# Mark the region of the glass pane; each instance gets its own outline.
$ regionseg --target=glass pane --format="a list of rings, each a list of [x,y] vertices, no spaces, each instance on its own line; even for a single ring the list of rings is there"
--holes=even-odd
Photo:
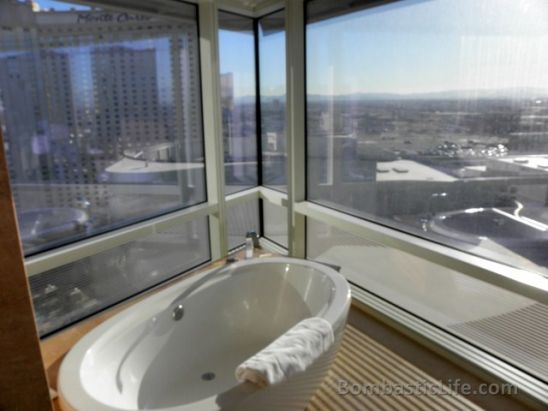
[[[24,2],[0,0],[0,118],[24,251],[28,255],[131,223],[206,201],[199,82],[196,7],[179,3],[180,19],[96,9],[76,4],[42,0]]]
[[[402,252],[359,238],[318,221],[307,218],[307,258],[340,266],[342,274],[352,282],[445,330],[467,340],[524,370],[548,381],[548,358],[545,353],[545,343],[548,337],[548,306],[495,286]]]
[[[34,276],[29,278],[39,332],[43,336],[97,312],[194,267],[206,262],[210,259],[208,225],[207,218],[202,218],[126,244]]]
[[[288,247],[287,218],[287,208],[273,204],[267,201],[263,201],[264,236],[270,240],[286,248]]]
[[[544,274],[548,273],[548,70],[548,2],[541,0],[504,1],[444,0],[429,1],[405,0],[374,7],[366,2],[337,2],[336,9],[330,8],[333,2],[317,0],[308,3],[307,54],[308,199],[487,258]],[[349,3],[357,3],[357,9],[348,8]]]
[[[256,200],[242,203],[227,208],[227,218],[228,246],[229,250],[233,249],[245,244],[245,240],[247,232],[254,232],[260,236],[259,202]]]
[[[285,129],[286,74],[285,61],[285,12],[281,11],[265,17],[259,20],[259,51],[261,122],[262,154],[262,171],[263,185],[286,192],[287,188],[287,159]]]
[[[258,182],[257,171],[256,89],[255,72],[255,40],[253,26],[253,19],[225,12],[219,12],[219,42],[223,133],[224,147],[226,193],[229,194],[256,186]]]

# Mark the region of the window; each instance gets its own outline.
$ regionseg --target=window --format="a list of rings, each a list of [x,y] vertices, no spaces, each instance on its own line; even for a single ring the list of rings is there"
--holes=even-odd
[[[285,96],[286,92],[285,69],[285,13],[283,10],[259,19],[259,55],[261,126],[262,172],[263,185],[283,191],[287,191],[287,160],[285,130]]]
[[[548,163],[548,60],[545,52],[548,36],[548,2],[538,1],[451,0],[382,2],[313,0],[307,3],[306,53],[307,95],[307,200],[476,255],[544,275],[548,274]],[[522,295],[381,244],[356,237],[324,222],[307,218],[307,257],[337,265],[349,280],[369,292],[486,351],[545,382],[548,378],[548,365],[542,342],[546,340],[548,306]]]
[[[286,207],[276,205],[264,200],[262,202],[263,207],[264,235],[266,238],[287,249],[288,247],[288,234],[287,230],[288,222],[287,223],[288,212]]]
[[[399,1],[373,6],[367,1],[337,2],[315,0],[307,3],[307,194],[309,200],[400,230],[513,266],[548,275],[548,70],[547,46],[548,34],[548,3],[542,0],[506,1],[485,0],[479,5],[474,0]]]
[[[0,6],[0,120],[25,257],[204,202],[206,198],[196,12],[196,6],[184,3],[173,4],[174,10],[164,9],[169,18],[54,1],[1,1]],[[48,334],[209,260],[210,256],[207,218],[201,217],[189,223],[175,225],[171,228],[30,277],[30,283],[40,335]]]
[[[253,19],[225,12],[219,12],[219,42],[221,86],[222,118],[224,148],[226,193],[230,194],[258,185],[257,162],[256,76],[255,69],[255,39]]]
[[[39,332],[42,337],[119,302],[210,260],[208,226],[206,217],[196,220],[125,244],[77,261],[30,277],[30,285]]]
[[[285,24],[285,11],[281,10],[258,19],[259,65],[260,95],[261,138],[262,161],[262,185],[283,192],[287,192],[287,158],[285,128],[286,93]],[[262,202],[264,232],[263,236],[286,249],[288,245],[287,234],[287,209],[264,200]]]
[[[341,273],[351,281],[361,285],[369,291],[416,315],[426,319],[431,323],[485,350],[546,381],[548,377],[548,358],[545,354],[544,344],[548,335],[547,316],[548,306],[509,291],[394,249],[359,238],[313,219],[307,219],[307,254],[308,258],[342,267]]]
[[[227,217],[228,247],[230,251],[245,244],[246,234],[249,232],[253,232],[261,236],[260,228],[259,201],[257,200],[253,200],[227,207]]]
[[[22,241],[26,256],[205,201],[204,159],[201,120],[196,13],[195,6],[179,3],[180,21],[168,20],[161,17],[87,7],[75,4],[39,0],[32,2],[2,2],[3,16],[0,35],[0,116]]]

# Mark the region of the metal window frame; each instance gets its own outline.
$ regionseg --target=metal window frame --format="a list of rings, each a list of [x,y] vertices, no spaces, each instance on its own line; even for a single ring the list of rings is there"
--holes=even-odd
[[[279,206],[287,207],[287,195],[261,185],[232,194],[226,195],[224,189],[224,168],[219,66],[218,14],[220,10],[239,14],[253,19],[255,31],[255,67],[258,68],[257,22],[260,17],[279,10],[283,3],[278,0],[265,2],[261,12],[256,12],[236,2],[208,0],[186,0],[197,7],[200,72],[207,197],[207,202],[195,205],[85,239],[31,256],[25,259],[25,266],[29,277],[39,274],[161,231],[205,216],[209,217],[209,231],[211,260],[215,261],[228,255],[226,208],[248,201],[267,201]],[[140,11],[143,5],[150,9],[151,4],[139,1],[133,2],[121,0],[114,2],[72,0],[81,4],[109,5],[116,8],[135,11]],[[156,0],[154,6],[160,8],[162,0]],[[258,167],[261,168],[262,157],[258,156]],[[260,127],[257,127],[257,139],[260,140]],[[261,212],[259,224],[263,225],[263,217]],[[260,84],[256,84],[258,93]],[[260,102],[260,93],[256,97]]]
[[[46,252],[25,259],[25,265],[27,273],[29,277],[58,267],[99,253],[130,242],[162,231],[214,213],[218,210],[218,206],[213,204],[204,203],[182,210],[116,230]]]
[[[294,257],[306,258],[306,217],[301,213],[297,213],[295,208],[296,204],[306,200],[306,115],[305,106],[306,102],[305,81],[305,20],[303,0],[286,0],[285,8],[286,30],[286,131],[288,168],[287,172],[288,180],[288,244],[289,254]]]
[[[205,215],[210,217],[211,256],[214,261],[227,255],[226,207],[243,202],[257,199],[288,208],[289,255],[305,258],[306,218],[320,219],[335,227],[366,239],[375,241],[520,294],[546,304],[548,300],[548,279],[534,273],[511,267],[403,233],[323,206],[306,201],[306,165],[305,60],[304,51],[305,17],[304,12],[305,0],[285,0],[286,26],[287,86],[286,129],[288,152],[288,194],[262,186],[253,187],[234,194],[224,195],[224,171],[219,68],[218,19],[219,2],[212,0],[198,0],[200,64],[202,91],[202,108],[204,119],[204,132],[208,202],[125,227],[27,258],[26,267],[30,276],[77,260],[156,232],[162,228],[177,225]],[[281,5],[280,1],[267,2],[278,10]],[[258,127],[256,139],[260,139],[260,131]],[[261,155],[257,160],[261,168]]]
[[[433,263],[505,289],[544,304],[548,304],[548,279],[542,275],[506,265],[442,245],[359,218],[309,201],[305,201],[295,204],[295,211],[303,216],[317,220],[353,235],[412,255]]]
[[[228,240],[226,218],[224,154],[224,144],[222,131],[221,96],[219,55],[218,20],[218,8],[215,0],[202,0],[198,3],[199,19],[199,36],[201,61],[202,105],[204,123],[205,157],[208,201],[216,205],[217,209],[215,213],[211,214],[209,220],[211,259],[216,260],[226,256],[228,251]]]
[[[302,219],[311,218],[325,222],[334,227],[357,236],[410,254],[450,269],[454,270],[548,305],[548,279],[542,275],[496,262],[439,244],[371,222],[306,200],[306,112],[303,108],[306,104],[306,63],[305,59],[306,5],[310,0],[286,0],[290,21],[286,22],[287,56],[292,59],[286,70],[293,76],[290,84],[288,81],[288,106],[300,104],[302,108],[290,114],[292,122],[289,126],[288,145],[291,149],[290,181],[289,212],[294,225]],[[301,249],[290,242],[290,254],[302,256]],[[296,231],[303,228],[293,226],[291,232],[295,239]]]
[[[253,36],[253,65],[255,72],[255,85],[254,89],[255,93],[255,128],[256,150],[257,172],[256,185],[252,187],[243,189],[232,193],[227,194],[225,190],[225,200],[227,209],[246,202],[257,201],[258,211],[258,235],[262,237],[264,230],[264,224],[263,203],[260,197],[259,192],[262,185],[262,140],[261,136],[262,124],[260,97],[259,53],[258,23],[260,19],[254,16],[247,8],[235,7],[233,2],[216,2],[220,5],[226,5],[217,10],[220,12],[246,19],[251,23]],[[245,244],[241,244],[227,251],[231,253]],[[218,27],[218,31],[222,30],[217,19]],[[225,184],[225,180],[223,180],[223,189]],[[226,228],[228,232],[228,226]]]
[[[132,225],[48,251],[25,259],[25,266],[29,277],[96,254],[127,243],[206,216],[210,217],[210,237],[216,235],[217,239],[210,239],[210,247],[218,246],[224,233],[212,230],[211,217],[216,216],[218,224],[222,224],[219,217],[219,203],[207,202]],[[247,202],[260,200],[265,201],[277,206],[287,207],[287,194],[265,187],[255,187],[222,197],[222,202],[225,208],[232,207]],[[210,258],[214,260],[225,257],[228,253],[227,249],[219,258]],[[225,187],[221,183],[221,188]]]
[[[265,0],[253,2],[242,3],[241,1],[233,0],[218,0],[219,8],[226,11],[248,16],[248,17],[259,18],[280,10],[284,7],[284,0]]]
[[[211,260],[217,260],[227,255],[226,208],[245,202],[259,200],[287,208],[289,244],[288,255],[306,258],[306,218],[312,218],[359,237],[377,242],[506,289],[543,303],[548,304],[548,279],[536,274],[495,262],[422,239],[307,201],[306,196],[306,131],[305,0],[274,0],[261,2],[260,6],[246,7],[231,0],[195,0],[190,2],[198,5],[200,68],[208,202],[197,205],[30,257],[25,262],[28,275],[34,275],[200,217],[209,216]],[[286,18],[286,64],[287,76],[286,133],[288,152],[288,194],[259,185],[227,196],[224,192],[224,168],[219,68],[218,17],[219,9],[242,14],[256,19],[285,8]],[[468,361],[477,369],[485,370],[489,375],[518,384],[534,399],[546,403],[546,397],[527,376],[520,376],[517,370],[507,364],[498,364],[495,358],[484,352],[479,356],[467,357],[472,348],[464,343],[458,347],[445,333],[437,335],[418,324],[417,319],[403,318],[394,306],[382,307],[369,296],[355,288],[353,297],[367,306],[386,311],[393,310],[391,317],[394,324],[402,324],[433,346],[443,347],[455,354],[461,362]],[[119,0],[119,4],[134,11],[142,1],[132,2]],[[286,251],[262,238],[260,243],[277,252]],[[261,167],[262,156],[258,156],[258,167]],[[257,140],[262,137],[257,128]],[[154,4],[161,4],[162,0],[156,0]],[[95,4],[106,4],[97,0]]]
[[[282,191],[278,192],[283,196],[276,195],[276,189],[268,187],[264,185],[263,167],[263,133],[261,87],[261,82],[260,71],[261,67],[260,50],[260,25],[262,20],[274,14],[284,12],[283,5],[283,1],[275,0],[277,1],[271,1],[261,2],[262,6],[260,11],[255,13],[254,23],[255,39],[255,56],[256,62],[255,66],[256,74],[257,134],[258,164],[259,176],[258,180],[261,191],[259,200],[260,236],[265,239],[265,245],[272,245],[271,250],[277,250],[278,254],[287,255],[287,249],[273,240],[268,238],[265,229],[265,204],[268,202],[283,207],[287,208],[287,195]]]
[[[205,216],[209,216],[210,257],[212,261],[227,256],[226,209],[224,186],[224,170],[221,110],[219,67],[217,2],[213,0],[186,1],[179,2],[193,4],[196,8],[198,44],[199,70],[203,139],[205,158],[207,201],[202,203],[152,218],[50,250],[35,254],[25,259],[25,267],[29,277],[93,255],[161,231]],[[89,1],[71,0],[84,5],[106,6],[117,9],[147,13],[157,12],[161,13],[163,3],[172,6],[178,2],[170,0],[156,0],[152,2],[121,0],[111,1],[93,0]]]
[[[542,275],[496,262],[401,232],[306,200],[306,129],[306,110],[300,110],[292,113],[288,143],[291,159],[289,179],[292,189],[289,196],[288,212],[292,222],[288,225],[294,242],[295,238],[306,238],[306,233],[301,237],[300,230],[306,229],[306,219],[311,218],[358,237],[390,247],[521,295],[544,304],[548,304],[548,279]],[[353,298],[369,312],[423,344],[489,381],[499,381],[510,382],[518,387],[520,398],[537,408],[541,408],[548,403],[547,384],[465,341],[454,336],[401,309],[392,303],[381,300],[360,287],[352,285]],[[289,74],[291,70],[297,71],[288,87],[288,105],[306,104],[306,63],[305,59],[306,25],[306,3],[311,0],[286,0],[286,9],[295,14],[290,22],[286,22],[287,56],[293,58],[287,68]],[[299,245],[290,242],[290,254],[298,256],[303,255]],[[302,80],[304,87],[300,87],[296,79]],[[302,59],[297,55],[302,52]]]

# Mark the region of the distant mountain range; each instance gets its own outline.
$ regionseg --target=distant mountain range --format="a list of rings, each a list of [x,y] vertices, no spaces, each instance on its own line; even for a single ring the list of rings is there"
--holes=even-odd
[[[435,92],[419,93],[358,93],[333,96],[335,101],[374,101],[397,100],[444,100],[489,99],[508,99],[527,100],[543,98],[548,98],[548,89],[532,88],[508,88],[504,89],[486,89],[464,90],[452,90]],[[329,100],[332,96],[324,95],[310,94],[307,101],[318,102]],[[263,96],[262,99],[271,102],[275,100],[279,100],[285,103],[285,96]],[[251,103],[255,101],[253,96],[244,96],[235,99],[240,103]]]

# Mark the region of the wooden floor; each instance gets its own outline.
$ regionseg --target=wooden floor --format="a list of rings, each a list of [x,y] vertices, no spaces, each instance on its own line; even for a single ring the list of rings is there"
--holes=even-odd
[[[307,407],[307,411],[334,410],[427,410],[481,410],[476,405],[446,387],[429,375],[351,326],[347,325],[340,350],[324,382]],[[409,391],[418,391],[409,396]],[[344,396],[344,391],[350,391]]]

